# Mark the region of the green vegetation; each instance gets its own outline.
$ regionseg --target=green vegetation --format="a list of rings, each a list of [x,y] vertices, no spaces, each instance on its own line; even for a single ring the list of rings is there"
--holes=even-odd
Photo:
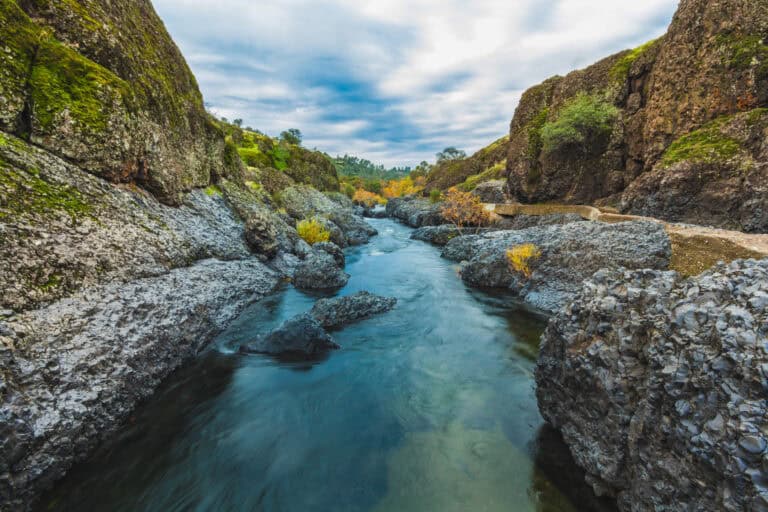
[[[460,160],[467,158],[466,152],[458,149],[454,147],[449,147],[436,154],[437,164],[447,161]]]
[[[288,144],[296,145],[298,146],[302,144],[303,136],[300,130],[293,128],[288,130],[284,131],[280,134],[280,139]]]
[[[373,181],[387,181],[400,179],[408,175],[411,171],[410,167],[396,167],[388,169],[381,165],[377,165],[368,160],[344,154],[333,159],[333,163],[339,175],[343,177],[358,177],[364,180]],[[380,189],[377,193],[381,193]],[[372,190],[370,192],[377,192]]]
[[[632,65],[649,50],[655,47],[663,38],[659,38],[647,42],[640,46],[632,50],[629,50],[613,67],[610,72],[611,79],[615,82],[624,82],[629,75]]]
[[[457,186],[458,189],[465,192],[471,192],[480,184],[489,181],[503,178],[507,167],[507,159],[499,162],[483,172],[482,173],[471,176],[465,180],[465,182]]]
[[[222,191],[221,190],[218,186],[214,185],[209,185],[205,190],[206,195],[210,197],[218,197],[222,195]]]
[[[442,198],[442,194],[440,190],[438,189],[432,189],[429,196],[430,202],[434,204],[440,202]]]
[[[69,215],[73,222],[92,213],[92,207],[87,201],[84,195],[74,188],[67,185],[51,183],[41,178],[38,169],[23,171],[9,166],[0,159],[0,220],[15,215],[35,215],[46,216],[59,212]]]
[[[768,45],[765,44],[765,40],[760,36],[754,35],[741,35],[730,33],[717,36],[716,42],[722,49],[726,66],[733,70],[744,71],[754,68],[756,71],[756,79],[761,80],[768,77]]]
[[[498,165],[506,159],[509,145],[509,136],[504,136],[466,158],[450,159],[444,159],[432,167],[427,175],[426,184],[427,191],[436,188],[443,190],[447,190],[452,187],[461,185],[474,176],[479,175]],[[479,181],[470,187],[474,188]]]
[[[619,114],[619,110],[608,101],[599,96],[580,93],[562,108],[555,121],[545,123],[541,129],[541,137],[543,152],[552,153],[570,146],[578,147],[587,155],[595,150],[597,145],[609,137],[613,129],[613,124]]]
[[[303,220],[298,223],[296,228],[298,233],[301,238],[311,245],[322,242],[328,242],[330,239],[330,233],[317,218],[312,218],[314,219]]]
[[[541,164],[539,160],[544,147],[542,135],[542,130],[546,124],[549,113],[549,108],[545,107],[532,118],[527,127],[528,146],[526,152],[526,157],[529,163],[529,171],[527,177],[527,181],[529,185],[534,185],[541,179]]]
[[[731,118],[727,116],[716,120],[693,132],[678,139],[667,149],[662,158],[662,166],[669,167],[683,161],[688,161],[708,163],[725,161],[737,155],[741,148],[740,142],[722,133],[721,127]]]

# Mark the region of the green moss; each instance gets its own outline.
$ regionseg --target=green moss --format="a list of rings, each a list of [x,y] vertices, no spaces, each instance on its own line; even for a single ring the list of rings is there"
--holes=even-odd
[[[75,221],[85,216],[90,216],[93,210],[86,197],[73,187],[49,182],[41,178],[39,172],[35,169],[23,171],[10,166],[0,160],[0,219],[8,218],[17,215],[35,215],[46,216],[57,212],[67,214]]]
[[[259,183],[252,181],[246,181],[245,184],[248,188],[254,192],[258,193],[262,192],[263,188],[263,186]]]
[[[714,121],[695,131],[678,139],[667,149],[662,158],[662,166],[668,167],[683,161],[701,162],[708,163],[725,161],[737,155],[741,149],[741,144],[736,140],[722,133],[721,128],[730,117],[725,117]]]
[[[768,115],[768,108],[758,108],[749,112],[746,119],[747,123],[750,127],[755,125],[762,121],[765,116]]]
[[[527,130],[528,146],[526,152],[526,157],[529,163],[529,169],[527,179],[529,185],[534,185],[540,180],[541,174],[541,164],[539,159],[543,150],[542,130],[547,120],[549,113],[549,108],[545,107],[528,123]]]
[[[130,96],[128,84],[106,69],[83,57],[75,51],[52,39],[40,43],[30,79],[30,85],[34,116],[41,127],[47,130],[53,126],[56,116],[66,110],[74,121],[81,127],[85,127],[96,132],[105,131],[113,108],[110,103],[117,102]]]
[[[633,64],[645,54],[649,50],[661,41],[661,38],[649,41],[638,47],[632,50],[627,51],[611,69],[610,74],[612,81],[617,82],[624,82],[629,75]]]
[[[44,292],[48,292],[60,287],[63,282],[63,277],[59,274],[54,273],[49,276],[45,283],[39,286],[39,289]]]
[[[728,68],[740,71],[744,71],[755,68],[758,80],[768,76],[768,47],[761,36],[751,35],[742,35],[730,33],[728,34],[721,34],[717,36],[716,41],[721,48],[724,58],[724,63]]]
[[[218,186],[214,185],[210,185],[203,191],[210,197],[218,197],[222,195],[222,191],[221,190]]]
[[[471,176],[465,180],[465,182],[457,186],[458,189],[464,192],[471,192],[480,184],[485,182],[502,178],[506,170],[507,161],[503,160],[481,173]]]

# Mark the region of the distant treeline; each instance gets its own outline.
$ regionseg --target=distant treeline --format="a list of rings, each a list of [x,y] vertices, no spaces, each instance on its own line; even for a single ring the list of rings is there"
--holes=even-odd
[[[348,155],[344,155],[332,159],[339,175],[344,176],[359,177],[365,180],[396,180],[409,175],[412,170],[410,167],[396,167],[388,169],[381,165],[377,165],[368,160]]]

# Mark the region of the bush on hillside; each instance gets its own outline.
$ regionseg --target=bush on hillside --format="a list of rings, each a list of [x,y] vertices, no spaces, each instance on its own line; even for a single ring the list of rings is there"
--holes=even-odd
[[[317,218],[307,219],[300,221],[297,225],[297,231],[300,237],[305,240],[308,244],[313,245],[317,243],[326,242],[330,241],[330,233]]]
[[[369,192],[363,189],[358,189],[354,194],[352,199],[356,204],[364,206],[368,208],[372,208],[377,205],[381,205],[386,204],[386,200],[384,198],[377,194]]]
[[[397,198],[409,195],[417,194],[423,190],[423,186],[420,186],[412,180],[409,176],[401,180],[396,180],[388,182],[387,186],[382,189],[383,196],[389,199],[393,198]]]
[[[506,252],[506,256],[510,266],[511,270],[522,274],[527,279],[531,278],[532,272],[530,265],[542,256],[541,250],[535,244],[525,244],[513,247]]]
[[[555,121],[545,123],[541,130],[541,143],[545,152],[551,153],[570,146],[579,147],[586,155],[593,150],[595,144],[608,138],[613,130],[613,124],[619,114],[619,110],[609,102],[598,96],[580,93],[560,111]]]
[[[455,225],[459,228],[470,226],[479,227],[488,225],[492,217],[478,197],[471,193],[461,191],[454,187],[447,192],[441,211],[444,218]]]

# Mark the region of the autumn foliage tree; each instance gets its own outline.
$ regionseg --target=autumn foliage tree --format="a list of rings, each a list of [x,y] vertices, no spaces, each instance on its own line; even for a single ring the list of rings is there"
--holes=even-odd
[[[468,192],[463,192],[454,187],[450,189],[445,196],[441,211],[444,218],[455,225],[459,228],[468,227],[466,226],[480,227],[488,225],[491,220],[491,215],[477,196]]]

